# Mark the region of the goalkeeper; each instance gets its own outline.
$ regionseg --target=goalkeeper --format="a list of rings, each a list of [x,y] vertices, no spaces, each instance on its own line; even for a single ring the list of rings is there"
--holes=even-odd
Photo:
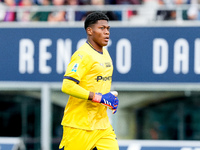
[[[115,95],[110,92],[112,79],[113,67],[112,61],[110,56],[107,50],[102,48],[108,44],[110,32],[110,27],[108,24],[109,19],[104,13],[98,12],[93,12],[86,17],[84,24],[87,35],[87,41],[74,53],[68,66],[63,80],[62,91],[67,94],[70,95],[65,109],[64,114],[62,121],[63,131],[63,136],[59,148],[61,150],[119,150],[118,144],[116,138],[114,131],[109,121],[107,113],[107,108],[113,109],[113,113],[116,113],[118,105],[119,100]]]

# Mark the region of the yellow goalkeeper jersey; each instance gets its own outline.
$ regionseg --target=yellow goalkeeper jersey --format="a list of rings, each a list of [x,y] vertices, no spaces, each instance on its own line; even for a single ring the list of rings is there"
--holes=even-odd
[[[103,54],[97,51],[87,42],[82,46],[74,53],[68,66],[66,72],[64,76],[65,80],[67,79],[72,80],[85,89],[92,92],[96,93],[100,93],[104,94],[109,92],[111,87],[113,68],[112,60],[107,50],[103,48]],[[107,107],[99,103],[96,103],[89,100],[76,98],[77,97],[70,96],[67,104],[65,108],[63,119],[61,124],[64,126],[68,126],[76,128],[88,130],[101,129],[105,129],[111,126],[109,120],[107,113]]]

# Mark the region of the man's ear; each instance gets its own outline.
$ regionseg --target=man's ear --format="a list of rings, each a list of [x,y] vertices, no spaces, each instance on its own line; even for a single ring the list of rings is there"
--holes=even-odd
[[[91,36],[92,34],[92,28],[90,27],[89,26],[86,30],[87,34]]]

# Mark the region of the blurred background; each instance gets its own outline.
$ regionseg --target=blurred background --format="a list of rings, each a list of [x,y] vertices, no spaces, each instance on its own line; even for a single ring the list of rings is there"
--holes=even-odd
[[[61,122],[65,105],[69,96],[61,92],[62,79],[73,52],[86,41],[86,34],[83,26],[85,17],[92,11],[102,11],[107,14],[110,20],[111,31],[110,40],[107,47],[112,58],[114,68],[112,90],[118,91],[120,100],[118,111],[113,115],[108,109],[108,114],[118,139],[121,150],[200,150],[200,128],[200,24],[200,0],[0,0],[0,123],[0,150],[57,150],[62,136],[62,129]]]

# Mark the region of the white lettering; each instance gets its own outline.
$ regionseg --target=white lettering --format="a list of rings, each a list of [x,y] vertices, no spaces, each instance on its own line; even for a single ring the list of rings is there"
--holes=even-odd
[[[187,41],[188,40],[186,40],[182,38],[180,39],[179,39],[175,41],[174,50],[174,73],[176,74],[180,74],[182,72],[183,74],[187,74],[189,70],[189,45]]]
[[[65,41],[62,39],[58,39],[57,44],[57,57],[56,61],[57,61],[56,65],[56,69],[58,74],[63,74],[61,73],[65,72],[66,69],[68,64],[69,64],[71,56],[72,50],[72,43],[71,39],[66,39]]]
[[[121,39],[120,39],[117,44],[116,49],[116,67],[118,71],[122,74],[125,74],[129,72],[131,68],[131,44],[129,40],[127,39],[123,39],[125,38]]]
[[[184,147],[185,148],[181,148],[181,150],[194,150],[192,148]]]
[[[180,149],[183,150],[200,150],[200,148],[194,148],[188,147],[184,147]]]
[[[194,50],[195,48],[194,53],[194,71],[196,74],[200,74],[200,40],[198,37],[195,41],[195,43]]]
[[[34,45],[33,41],[32,41],[29,39],[21,39],[19,43],[19,72],[22,74],[26,73],[26,72],[30,74],[32,74],[34,71]]]
[[[84,39],[80,39],[77,44],[77,49],[78,49],[85,43],[87,39],[83,38]]]
[[[51,73],[51,69],[52,70],[50,66],[47,65],[47,60],[50,60],[52,57],[51,53],[47,52],[47,47],[49,47],[52,43],[53,42],[49,39],[41,39],[39,43],[39,72],[42,74],[47,74]]]
[[[166,40],[165,39],[157,38],[159,39],[154,39],[153,44],[153,72],[156,74],[161,74],[165,73],[168,67],[168,44]]]

